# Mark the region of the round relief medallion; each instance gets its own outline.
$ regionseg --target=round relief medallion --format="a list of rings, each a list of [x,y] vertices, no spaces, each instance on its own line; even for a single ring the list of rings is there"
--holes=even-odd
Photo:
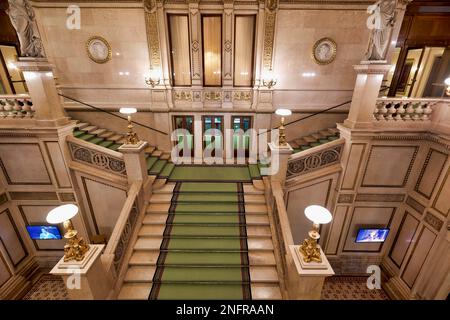
[[[111,48],[108,42],[103,38],[98,36],[94,36],[89,39],[86,44],[86,48],[88,55],[90,59],[97,63],[105,63],[110,60],[112,55],[111,50]]]
[[[313,47],[313,51],[312,53],[314,61],[318,64],[322,65],[331,63],[335,58],[336,57],[337,47],[335,41],[329,38],[322,38],[315,43]]]

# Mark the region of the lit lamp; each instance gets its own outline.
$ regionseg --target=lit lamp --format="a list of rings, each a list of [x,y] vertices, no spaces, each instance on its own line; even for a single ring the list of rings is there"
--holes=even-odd
[[[81,261],[84,259],[85,254],[89,249],[89,245],[85,243],[84,239],[77,236],[78,231],[74,229],[71,219],[78,213],[78,207],[73,204],[65,204],[67,205],[62,205],[55,208],[50,211],[47,216],[47,222],[51,224],[58,224],[63,223],[65,231],[64,238],[68,240],[68,241],[64,247],[64,263],[72,260]]]
[[[280,108],[275,111],[275,113],[280,116],[281,116],[281,123],[279,129],[279,145],[282,146],[286,146],[287,144],[285,134],[285,129],[284,124],[285,118],[286,116],[290,116],[292,113],[292,111],[288,109],[284,109]]]
[[[330,212],[325,208],[321,206],[317,205],[310,205],[305,210],[305,215],[309,220],[313,222],[313,228],[308,234],[310,239],[305,239],[299,249],[300,253],[302,254],[304,262],[313,262],[322,263],[320,248],[317,244],[320,235],[318,231],[320,224],[327,224],[332,220],[332,216]]]
[[[138,143],[139,139],[136,133],[134,132],[133,131],[133,127],[131,119],[131,114],[133,114],[137,112],[136,108],[125,107],[121,108],[120,108],[119,112],[123,114],[127,115],[128,123],[127,129],[128,127],[126,143],[128,144],[132,144],[133,145]]]
[[[446,86],[446,95],[449,96],[450,96],[450,77],[446,78],[444,82]]]
[[[270,68],[265,77],[263,77],[268,79],[263,79],[263,86],[268,87],[266,88],[270,89],[276,85],[278,79],[274,78],[273,70],[271,69]]]
[[[145,77],[145,81],[147,85],[149,85],[153,88],[157,85],[161,84],[160,83],[160,78],[157,71],[155,69],[151,68],[150,69],[149,75]]]

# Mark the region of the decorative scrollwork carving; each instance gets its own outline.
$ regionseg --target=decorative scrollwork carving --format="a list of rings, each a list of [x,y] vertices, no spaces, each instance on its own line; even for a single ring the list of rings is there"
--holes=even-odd
[[[116,273],[118,274],[124,254],[127,248],[137,220],[138,216],[138,211],[136,203],[135,203],[131,210],[126,223],[122,231],[119,242],[114,252],[114,258],[113,262]]]
[[[339,162],[342,148],[342,144],[337,146],[333,146],[332,148],[319,151],[319,152],[307,155],[307,156],[296,159],[290,160],[288,163],[287,176],[290,177],[298,175],[315,170],[334,164]]]
[[[115,174],[126,175],[125,162],[121,159],[115,158],[112,156],[99,152],[95,150],[84,147],[72,142],[68,142],[71,153],[72,158],[74,161],[90,165],[101,169],[110,171]]]

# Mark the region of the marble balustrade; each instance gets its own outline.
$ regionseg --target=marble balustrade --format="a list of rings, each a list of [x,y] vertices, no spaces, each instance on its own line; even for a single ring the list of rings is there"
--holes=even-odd
[[[430,99],[418,98],[420,99],[413,98],[409,99],[399,98],[382,98],[378,99],[373,113],[374,121],[430,121],[433,111],[433,107],[441,101],[441,99]]]
[[[34,117],[35,110],[33,104],[29,95],[25,95],[21,94],[22,95],[0,95],[0,119],[9,118],[30,118]]]

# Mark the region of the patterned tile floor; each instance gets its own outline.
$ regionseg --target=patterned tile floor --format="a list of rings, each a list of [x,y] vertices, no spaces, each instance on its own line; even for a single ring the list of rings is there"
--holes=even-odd
[[[389,300],[388,296],[383,289],[376,289],[372,290],[368,289],[366,283],[368,277],[358,276],[336,276],[326,279],[322,293],[322,299],[325,300]]]
[[[377,290],[369,290],[366,285],[367,277],[336,276],[326,279],[322,293],[322,300],[389,300],[389,298],[383,289]],[[39,279],[31,289],[23,298],[23,300],[68,300],[68,294],[64,283],[61,277],[45,274]]]
[[[21,299],[26,300],[68,300],[68,293],[64,282],[61,277],[47,274],[44,274],[33,286],[29,292]]]

